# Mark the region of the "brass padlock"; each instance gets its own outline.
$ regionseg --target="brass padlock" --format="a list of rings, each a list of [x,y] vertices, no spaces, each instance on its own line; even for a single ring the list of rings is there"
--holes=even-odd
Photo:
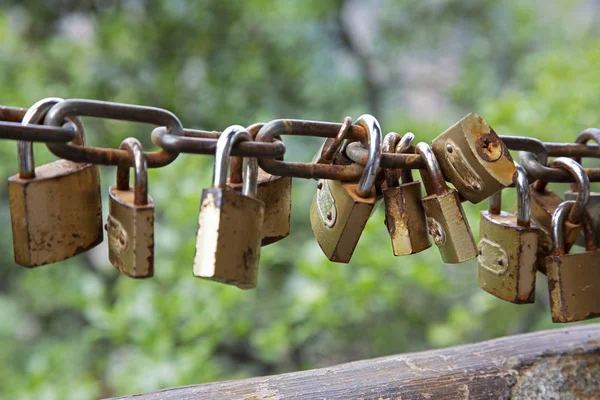
[[[152,277],[154,273],[154,201],[148,194],[148,179],[146,158],[141,144],[136,138],[126,138],[119,147],[128,151],[134,163],[134,188],[130,187],[129,183],[130,179],[129,166],[118,165],[116,186],[109,187],[109,213],[106,226],[109,242],[108,250],[110,263],[124,274],[133,278],[145,278]]]
[[[596,245],[600,245],[600,192],[596,192],[590,191],[588,203],[586,209],[591,218],[591,223],[594,229],[596,241]],[[586,144],[590,139],[600,145],[600,129],[592,128],[588,128],[581,132],[576,139],[576,143],[581,144]],[[577,185],[571,184],[569,190],[565,194],[565,200],[576,200],[578,196],[578,190]],[[576,241],[575,244],[579,246],[585,246],[585,241],[583,232],[581,232]],[[573,157],[574,160],[581,164],[581,158]]]
[[[96,246],[103,241],[102,222],[102,206],[100,194],[100,179],[98,166],[86,163],[77,163],[67,160],[60,160],[34,168],[32,142],[19,142],[19,173],[10,177],[8,184],[15,262],[26,267],[33,267],[56,262],[69,258]],[[47,98],[36,103],[28,110],[22,121],[23,125],[40,123],[49,109],[63,99]],[[83,126],[76,119],[74,123],[69,123],[79,131],[74,144],[84,145]]]
[[[533,220],[539,228],[538,253],[538,270],[545,274],[546,269],[545,265],[546,257],[552,252],[552,240],[551,236],[552,216],[556,209],[563,201],[559,195],[547,188],[547,182],[539,180],[530,185],[531,189],[531,216]],[[588,204],[590,188],[589,179],[581,165],[572,159],[563,157],[559,157],[552,161],[550,166],[560,168],[571,173],[575,179],[578,189],[579,194],[576,201],[577,206],[573,208],[564,224],[565,240],[565,250],[568,252],[577,239],[581,230],[581,222],[583,215],[583,211]]]
[[[310,211],[310,220],[312,229],[316,239],[324,253],[330,261],[345,263],[349,262],[366,224],[375,207],[377,200],[376,190],[374,184],[379,166],[381,151],[381,128],[377,120],[372,116],[365,114],[358,118],[356,123],[362,126],[369,134],[369,155],[367,164],[359,182],[343,182],[323,179],[319,180],[317,186],[318,190],[313,200]]]
[[[259,168],[258,172],[257,191],[256,197],[265,203],[264,219],[262,227],[262,236],[261,245],[265,246],[283,239],[289,235],[290,231],[291,202],[292,196],[292,178],[288,176],[278,176],[270,174]],[[233,157],[231,163],[231,171],[228,185],[239,191],[242,191],[242,165],[240,157]],[[254,139],[263,124],[254,124],[246,129]]]
[[[394,256],[414,254],[431,247],[428,233],[426,216],[421,201],[422,196],[421,181],[413,181],[411,170],[407,169],[402,170],[402,184],[398,183],[399,178],[396,170],[384,169],[385,185],[382,191],[385,207],[385,223],[391,238]],[[391,132],[385,136],[383,143],[383,152],[393,153],[397,152],[401,153],[407,150],[411,146],[415,135],[407,132],[401,139],[397,133]]]
[[[577,204],[573,201],[566,201],[557,207],[552,220],[552,233],[554,248],[552,255],[548,256],[546,261],[551,311],[553,322],[575,322],[600,316],[600,252],[596,247],[593,229],[587,216],[583,220],[586,243],[586,251],[582,253],[568,254],[565,249],[564,233],[564,223],[568,214]]]
[[[439,250],[443,261],[447,263],[458,263],[466,261],[477,256],[477,250],[471,230],[457,191],[448,187],[445,183],[443,176],[437,161],[430,147],[426,143],[420,142],[416,147],[417,152],[422,156],[426,165],[425,169],[419,170],[428,195],[421,200],[427,217],[428,230]]]
[[[464,198],[473,203],[478,203],[505,187],[511,185],[515,171],[513,160],[507,148],[492,128],[477,114],[471,113],[463,118],[432,141],[432,149],[439,163],[445,177],[451,182]]]
[[[242,194],[226,184],[228,167],[230,163],[230,150],[235,143],[242,140],[252,140],[250,133],[240,125],[234,125],[227,128],[220,136],[217,143],[213,181],[213,187],[203,190],[200,208],[199,221],[193,270],[194,276],[236,286],[242,289],[251,289],[257,285],[258,271],[265,204],[256,197],[258,164],[256,158],[245,158]]]
[[[538,241],[538,229],[536,225],[531,223],[530,190],[526,174],[520,165],[516,164],[515,186],[517,190],[517,215],[501,211],[501,191],[491,196],[489,210],[481,212],[480,227],[480,239],[478,243],[478,269],[477,282],[482,289],[499,298],[517,304],[535,302],[536,264]]]

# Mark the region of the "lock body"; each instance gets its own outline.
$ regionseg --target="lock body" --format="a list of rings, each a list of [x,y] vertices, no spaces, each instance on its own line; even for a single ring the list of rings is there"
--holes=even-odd
[[[237,286],[242,289],[250,289],[255,287],[257,283],[261,241],[261,228],[264,218],[265,204],[259,199],[243,195],[232,188],[208,188],[203,190],[199,218],[199,224],[193,270],[194,276]]]
[[[113,186],[109,188],[109,214],[106,226],[109,243],[109,260],[114,267],[124,274],[133,278],[145,278],[152,277],[154,273],[154,204],[152,199],[149,195],[146,205],[134,205],[134,190],[119,190]]]
[[[333,180],[319,180],[318,189],[311,205],[310,214],[310,222],[316,239],[324,253],[331,261],[345,263],[349,262],[366,224],[375,207],[377,200],[374,186],[371,190],[371,194],[364,198],[357,195],[357,183],[345,183]]]
[[[477,250],[470,227],[460,201],[458,194],[455,190],[448,190],[447,193],[430,195],[422,199],[422,204],[427,216],[428,231],[432,236],[440,252],[442,259],[445,263],[458,263],[466,261],[477,256]]]
[[[467,200],[473,203],[478,203],[505,187],[511,185],[516,171],[512,157],[503,142],[484,120],[476,114],[472,113],[463,118],[432,141],[432,149],[445,176]]]
[[[292,178],[272,175],[259,168],[256,198],[264,202],[265,206],[264,213],[264,219],[262,227],[262,234],[261,245],[264,246],[278,241],[288,236],[290,232],[290,224],[292,191]],[[227,184],[241,193],[242,183],[229,183]]]
[[[536,257],[538,245],[538,228],[533,223],[528,227],[518,226],[516,215],[505,212],[495,214],[482,210],[480,224],[480,239],[478,243],[478,269],[477,282],[482,289],[503,300],[518,304],[525,303],[533,303],[535,299],[536,267]]]
[[[552,318],[553,322],[573,322],[592,318],[600,316],[600,269],[598,263],[600,251],[589,251],[583,253],[569,254],[558,256],[548,256],[546,261]]]
[[[596,245],[600,244],[600,192],[590,192],[589,199],[586,209],[591,219],[591,223],[595,233]],[[570,190],[565,193],[565,200],[577,200],[578,192]],[[582,232],[580,234],[575,242],[576,245],[583,247],[585,246],[584,238]]]
[[[64,260],[94,247],[103,241],[102,222],[102,204],[100,194],[100,182],[98,165],[76,163],[66,160],[59,160],[54,162],[40,166],[35,169],[35,178],[23,179],[17,174],[9,178],[9,193],[15,261],[19,264],[29,268]]]
[[[551,254],[553,248],[551,234],[552,216],[557,207],[564,201],[556,193],[547,188],[543,190],[538,190],[535,183],[530,185],[531,199],[531,218],[539,228],[538,252],[537,265],[538,270],[545,274],[546,270],[546,264],[547,256]],[[577,239],[581,231],[581,225],[572,223],[565,221],[564,229],[565,235],[565,250],[568,252]]]
[[[426,215],[421,200],[422,196],[421,181],[413,181],[415,182],[404,183],[399,186],[390,188],[383,189],[382,193],[386,210],[385,215],[385,222],[391,238],[393,251],[395,256],[406,255],[417,253],[431,247],[431,243],[429,239]]]

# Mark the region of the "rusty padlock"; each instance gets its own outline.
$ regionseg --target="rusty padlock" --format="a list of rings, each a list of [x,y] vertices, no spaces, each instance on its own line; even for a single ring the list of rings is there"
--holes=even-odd
[[[242,126],[234,125],[227,128],[218,139],[215,157],[215,163],[212,188],[203,189],[200,212],[193,271],[194,276],[236,286],[242,289],[250,289],[255,287],[257,282],[265,204],[256,197],[258,164],[256,158],[245,158],[242,194],[226,184],[231,148],[238,140],[252,140],[250,133]]]
[[[292,198],[292,178],[288,176],[279,176],[270,174],[259,168],[258,173],[257,189],[256,198],[265,203],[264,219],[262,227],[262,236],[261,245],[265,246],[283,239],[289,235],[290,231],[291,202]],[[243,186],[242,179],[242,169],[243,169],[241,157],[232,157],[230,176],[228,183],[229,186],[241,191]],[[255,138],[263,124],[255,124],[247,128],[247,131]]]
[[[538,242],[538,270],[545,274],[546,269],[545,264],[546,258],[552,250],[552,240],[551,236],[552,216],[556,209],[563,201],[561,197],[554,192],[547,188],[547,182],[538,180],[531,185],[531,216],[533,220],[540,229],[540,234]],[[571,173],[576,181],[579,195],[577,196],[576,205],[570,212],[563,228],[565,233],[565,251],[569,251],[577,239],[581,230],[581,222],[583,215],[583,211],[587,206],[589,198],[590,186],[589,179],[581,165],[572,159],[563,157],[560,157],[553,160],[550,164],[551,167],[560,168]]]
[[[19,173],[10,177],[8,184],[15,262],[26,267],[33,267],[56,262],[69,258],[96,246],[103,241],[102,222],[102,205],[100,193],[100,179],[98,166],[86,163],[77,163],[63,159],[34,168],[32,142],[19,142]],[[59,98],[48,98],[35,103],[27,112],[22,121],[23,125],[40,123],[49,109],[63,100]],[[79,131],[74,144],[84,145],[84,136],[83,127],[80,121],[74,119],[68,123]]]
[[[584,320],[600,316],[600,252],[595,245],[594,231],[590,223],[589,216],[585,215],[583,221],[586,243],[586,251],[582,253],[568,254],[565,248],[565,239],[564,224],[567,218],[567,214],[576,207],[576,201],[565,201],[559,205],[553,215],[552,222],[552,235],[554,246],[553,254],[548,256],[546,261],[552,318],[553,322],[572,322]]]
[[[586,209],[591,218],[591,223],[594,228],[594,230],[596,241],[596,245],[600,245],[600,192],[590,191],[588,203]],[[600,145],[600,129],[592,128],[588,128],[581,132],[576,139],[576,143],[581,144],[586,144],[590,139]],[[564,194],[565,200],[576,200],[578,193],[577,185],[571,183],[569,190]],[[577,246],[585,246],[584,232],[581,232],[575,243]],[[572,157],[574,160],[581,164],[581,158]]]
[[[427,144],[423,142],[416,145],[417,152],[422,156],[427,168],[420,170],[422,179],[428,195],[421,200],[427,216],[428,231],[432,236],[444,263],[461,263],[477,256],[477,250],[471,230],[457,191],[448,187],[445,183],[443,176],[435,156]]]
[[[133,278],[145,278],[152,277],[154,273],[154,201],[148,194],[148,183],[147,164],[141,143],[136,138],[127,138],[121,143],[120,149],[128,150],[134,163],[134,187],[130,188],[130,167],[121,165],[117,166],[117,179],[116,186],[109,187],[109,213],[106,226],[109,243],[108,250],[110,263],[124,274]]]
[[[358,118],[356,124],[362,125],[369,134],[369,158],[363,174],[359,182],[341,182],[337,180],[322,179],[318,181],[317,190],[310,209],[310,219],[312,230],[319,245],[328,259],[335,262],[348,263],[350,260],[366,224],[376,205],[377,201],[375,182],[380,161],[382,133],[378,121],[372,116],[365,114]]]
[[[477,114],[470,113],[433,140],[431,147],[439,163],[444,176],[451,182],[464,198],[473,203],[478,203],[505,187],[511,185],[515,171],[513,160],[506,146],[492,128]]]
[[[384,169],[385,185],[382,191],[385,207],[385,223],[391,238],[393,252],[395,256],[414,254],[431,247],[428,233],[426,216],[421,201],[422,196],[421,181],[413,181],[411,170],[405,169],[401,171],[402,183],[400,184],[397,170]],[[394,153],[401,153],[406,151],[411,147],[414,140],[414,134],[408,132],[401,138],[397,133],[391,132],[386,135],[383,142],[383,152]]]
[[[517,211],[515,215],[501,210],[501,191],[491,196],[489,210],[481,212],[480,227],[480,239],[478,243],[478,269],[477,282],[482,289],[499,298],[516,304],[527,303],[533,303],[535,299],[536,265],[539,229],[536,225],[531,223],[530,189],[526,174],[520,165],[516,164],[515,186],[517,191]]]

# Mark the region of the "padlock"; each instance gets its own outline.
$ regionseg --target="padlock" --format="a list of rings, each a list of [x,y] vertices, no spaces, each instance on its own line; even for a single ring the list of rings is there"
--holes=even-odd
[[[265,246],[283,239],[289,235],[290,231],[291,202],[292,198],[292,178],[288,176],[278,176],[270,174],[259,168],[258,173],[257,192],[256,197],[265,203],[264,218],[262,229],[262,236],[261,245]],[[231,171],[228,185],[241,192],[243,184],[240,179],[242,175],[242,163],[233,158],[231,164]],[[246,129],[254,139],[263,124],[254,124]]]
[[[552,216],[556,209],[563,201],[559,195],[547,188],[547,182],[539,180],[530,185],[531,189],[531,218],[539,228],[538,250],[537,267],[540,272],[545,273],[546,269],[545,265],[546,257],[552,252],[552,240],[551,236]],[[550,166],[560,168],[571,173],[575,180],[578,188],[579,194],[576,201],[577,206],[570,212],[569,217],[565,222],[564,226],[565,238],[565,250],[568,252],[577,239],[581,230],[581,222],[583,211],[587,205],[589,197],[590,186],[589,179],[581,165],[572,159],[563,157],[559,157],[552,161]]]
[[[26,267],[33,267],[56,262],[69,258],[96,246],[103,241],[102,222],[102,204],[100,194],[100,179],[98,166],[86,163],[77,163],[63,159],[34,168],[32,142],[19,142],[19,173],[10,177],[8,184],[15,262]],[[47,98],[36,103],[28,110],[22,121],[23,125],[40,123],[48,110],[63,99],[55,98]],[[84,145],[83,127],[78,120],[68,123],[79,131],[74,144]]]
[[[444,176],[451,182],[464,198],[473,203],[478,203],[482,201],[503,188],[512,184],[515,169],[513,160],[506,146],[492,128],[477,114],[471,113],[463,118],[432,141],[432,150],[437,158]]]
[[[426,143],[421,142],[416,146],[416,150],[422,157],[426,165],[425,169],[419,170],[428,195],[421,200],[427,217],[428,230],[439,250],[443,261],[447,263],[458,263],[466,261],[477,256],[477,250],[471,230],[457,191],[448,187],[445,182],[436,158],[431,149]]]
[[[359,182],[342,182],[335,180],[322,179],[318,181],[316,194],[313,200],[310,211],[310,222],[315,237],[323,252],[331,261],[345,263],[349,262],[366,224],[378,201],[374,184],[379,166],[381,151],[381,128],[377,120],[372,116],[364,114],[355,123],[360,125],[369,133],[369,159]]]
[[[591,223],[594,229],[596,241],[596,245],[600,245],[600,192],[596,192],[590,191],[588,203],[586,209],[591,218]],[[586,144],[590,139],[600,145],[600,130],[595,128],[588,128],[581,132],[576,139],[576,143],[581,144]],[[577,185],[571,184],[569,190],[565,194],[565,200],[576,200],[577,196],[578,196]],[[576,241],[575,244],[579,246],[585,246],[585,242],[583,232],[581,232]],[[577,163],[581,163],[581,158],[572,157]]]
[[[226,185],[228,167],[230,163],[230,150],[235,143],[242,140],[252,140],[250,133],[240,125],[234,125],[227,128],[218,139],[215,157],[215,163],[212,188],[203,189],[199,218],[199,224],[193,270],[194,276],[236,286],[242,289],[250,289],[255,287],[257,283],[262,232],[265,204],[256,197],[258,164],[256,158],[244,158],[244,165],[243,189],[241,193]]]
[[[600,316],[600,252],[596,247],[593,229],[588,216],[584,216],[583,222],[586,239],[586,251],[581,253],[568,254],[565,249],[564,233],[564,223],[570,210],[577,206],[575,201],[566,201],[557,207],[552,219],[552,236],[554,244],[554,249],[552,255],[548,256],[546,261],[551,312],[553,322],[575,322]]]
[[[501,190],[491,197],[489,210],[481,212],[480,227],[480,239],[478,243],[478,270],[477,281],[480,287],[487,292],[503,300],[518,304],[535,302],[536,264],[538,241],[538,227],[531,223],[530,190],[526,174],[520,165],[516,164],[515,186],[517,191],[517,210],[516,214],[501,211]]]
[[[109,213],[106,226],[108,239],[108,253],[110,263],[122,273],[133,278],[145,278],[152,277],[154,273],[154,201],[148,194],[148,177],[146,160],[141,143],[136,138],[126,138],[119,147],[128,151],[134,163],[134,188],[129,187],[130,175],[129,166],[118,165],[117,170],[117,179],[116,186],[109,187]]]
[[[393,252],[395,256],[414,254],[431,247],[427,227],[425,212],[421,203],[422,191],[420,181],[413,181],[411,170],[407,169],[402,170],[402,184],[398,183],[399,178],[396,171],[384,168],[385,186],[382,191],[385,207],[385,223],[391,238]],[[383,143],[383,152],[404,152],[411,146],[415,136],[410,132],[405,134],[401,139],[398,134],[391,132],[385,136]]]

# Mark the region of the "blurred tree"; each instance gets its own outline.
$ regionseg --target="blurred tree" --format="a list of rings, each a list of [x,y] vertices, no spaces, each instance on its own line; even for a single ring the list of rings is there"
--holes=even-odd
[[[563,139],[565,129],[575,137],[577,131],[596,124],[595,68],[599,52],[590,27],[596,7],[588,2],[545,2],[543,11],[533,3],[450,1],[266,1],[225,2],[216,0],[28,1],[6,1],[0,7],[0,91],[3,104],[26,106],[45,96],[80,97],[153,105],[173,110],[187,127],[214,129],[283,117],[336,120],[369,112],[380,118],[385,129],[414,130],[419,140],[429,140],[474,107],[498,132],[531,134],[542,139]],[[435,249],[407,258],[393,258],[380,209],[375,213],[349,266],[328,263],[309,232],[308,213],[315,182],[295,180],[291,237],[262,250],[259,288],[250,293],[192,278],[191,271],[199,198],[211,175],[211,158],[183,155],[169,167],[150,171],[150,192],[156,203],[156,277],[142,282],[120,276],[107,262],[106,247],[58,264],[26,272],[13,264],[11,235],[0,236],[0,317],[4,322],[0,328],[0,387],[4,397],[57,399],[111,396],[165,387],[308,368],[350,360],[467,342],[551,326],[541,282],[538,302],[532,306],[507,305],[476,288],[474,263],[443,267]],[[150,149],[149,129],[145,126],[85,119],[90,144],[116,147],[126,136],[136,136]],[[316,139],[286,138],[291,158],[309,159],[320,141]],[[15,146],[7,142],[0,150],[2,176],[8,176],[17,170]],[[0,189],[0,222],[9,225],[6,187]],[[42,146],[35,146],[38,164],[54,159]],[[477,207],[467,205],[473,230],[477,234]],[[104,168],[103,187],[115,181],[113,168]],[[569,28],[578,20],[579,31]]]

